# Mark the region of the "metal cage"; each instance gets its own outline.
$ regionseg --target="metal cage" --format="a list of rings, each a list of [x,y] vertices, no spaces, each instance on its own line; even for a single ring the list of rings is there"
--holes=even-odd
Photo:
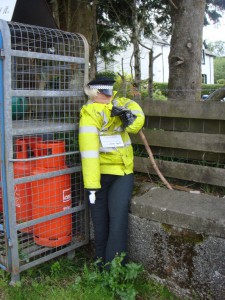
[[[0,20],[0,74],[1,78],[0,87],[0,112],[1,116],[0,133],[1,150],[0,205],[0,267],[11,273],[12,283],[20,278],[20,272],[41,263],[66,253],[72,255],[77,248],[87,243],[89,239],[88,224],[88,216],[82,183],[81,166],[78,144],[78,129],[79,111],[85,100],[83,87],[88,75],[88,48],[86,40],[82,35],[58,30]]]

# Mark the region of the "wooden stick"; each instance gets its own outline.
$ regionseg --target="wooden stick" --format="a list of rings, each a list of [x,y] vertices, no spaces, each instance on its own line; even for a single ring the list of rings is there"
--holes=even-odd
[[[176,9],[178,9],[178,8],[174,3],[172,0],[169,0],[169,1],[171,5],[172,6]]]
[[[153,167],[157,174],[168,189],[173,190],[173,189],[166,179],[165,178],[159,169],[155,161],[154,157],[147,140],[142,130],[140,130],[139,133],[140,137],[144,144],[147,152],[149,156],[150,161]]]

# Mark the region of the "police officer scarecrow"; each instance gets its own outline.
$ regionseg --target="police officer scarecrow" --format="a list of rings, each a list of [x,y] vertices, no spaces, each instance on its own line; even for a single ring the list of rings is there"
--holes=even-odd
[[[96,259],[100,258],[104,264],[112,261],[116,255],[126,252],[127,240],[128,218],[128,209],[133,189],[133,150],[129,134],[137,134],[141,129],[144,123],[145,118],[142,110],[136,102],[124,97],[116,97],[116,92],[113,92],[113,85],[115,81],[112,79],[104,77],[95,79],[89,82],[85,88],[85,92],[89,98],[88,102],[82,107],[80,115],[79,134],[79,144],[82,162],[82,170],[85,190],[87,190],[90,204],[91,215],[94,227]]]

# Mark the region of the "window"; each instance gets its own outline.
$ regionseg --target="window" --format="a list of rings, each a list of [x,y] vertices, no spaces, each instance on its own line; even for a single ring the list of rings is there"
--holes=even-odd
[[[206,74],[202,74],[202,83],[207,84],[207,75]]]
[[[205,51],[206,50],[202,49],[202,64],[205,64]]]

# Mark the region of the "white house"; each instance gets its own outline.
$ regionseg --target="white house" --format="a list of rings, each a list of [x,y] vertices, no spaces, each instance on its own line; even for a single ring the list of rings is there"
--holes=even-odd
[[[206,49],[203,48],[202,53],[202,82],[208,84],[214,84],[214,59],[215,55],[211,53],[211,52]]]
[[[151,43],[151,41],[145,40],[144,45],[149,48],[153,50],[153,57],[158,57],[154,60],[153,67],[153,82],[168,82],[169,74],[169,69],[168,58],[170,50],[170,44],[165,40],[161,39],[157,39],[157,42]],[[134,65],[133,48],[131,44],[124,52],[120,52],[120,54],[114,56],[114,62],[105,66],[104,61],[98,60],[98,73],[106,70],[110,70],[121,73],[123,68],[124,73],[130,74],[134,74]],[[202,83],[213,84],[214,82],[214,66],[213,61],[215,56],[203,47],[202,54]],[[147,79],[149,76],[149,50],[142,46],[140,46],[141,58],[141,73],[142,79]]]

